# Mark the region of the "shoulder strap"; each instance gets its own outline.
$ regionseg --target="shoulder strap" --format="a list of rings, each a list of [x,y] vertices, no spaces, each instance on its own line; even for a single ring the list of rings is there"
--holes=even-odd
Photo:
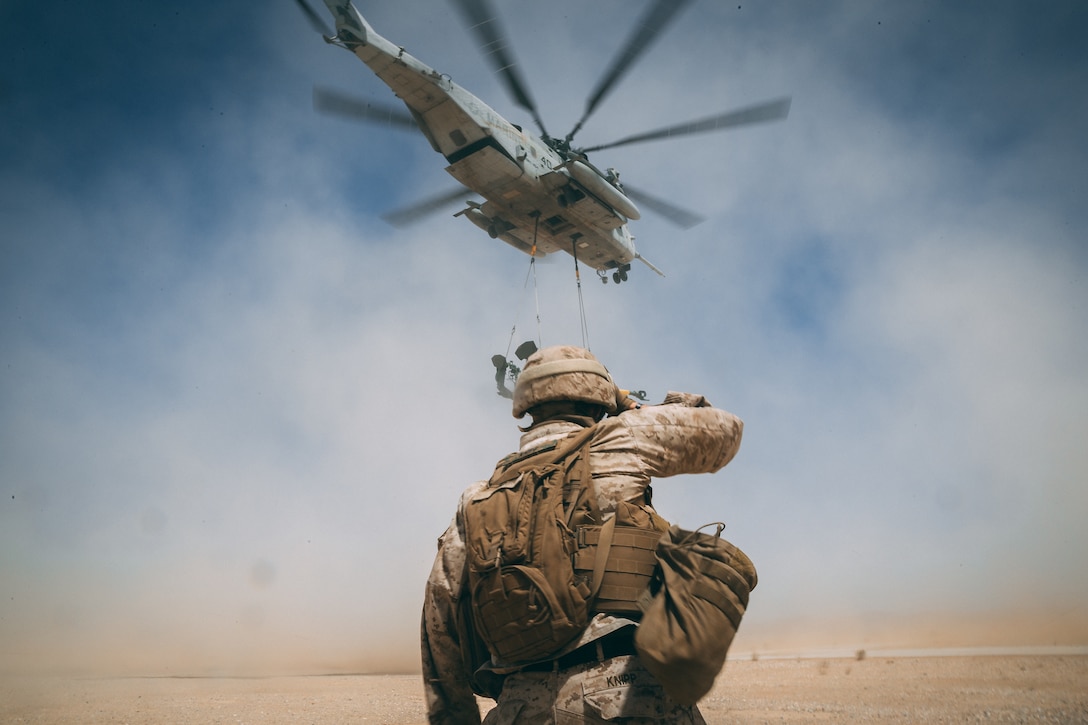
[[[498,465],[490,481],[490,485],[495,486],[517,478],[523,472],[530,469],[557,464],[589,442],[596,428],[595,424],[571,433],[566,438],[552,442],[534,450],[503,459]]]
[[[590,585],[590,600],[596,597],[603,581],[618,516],[614,514],[609,520],[601,525]],[[588,458],[582,461],[583,469],[579,477],[580,489],[570,505],[568,513],[568,522],[581,501],[585,498],[595,519],[600,522],[601,516],[592,482],[592,476]],[[548,461],[552,464],[557,463],[570,454],[588,443],[596,427],[595,424],[571,435],[559,445],[562,451],[557,451],[555,456]]]
[[[595,597],[599,591],[605,575],[606,567],[618,515],[614,513],[612,517],[606,522],[601,527],[594,564],[591,585],[591,597]]]

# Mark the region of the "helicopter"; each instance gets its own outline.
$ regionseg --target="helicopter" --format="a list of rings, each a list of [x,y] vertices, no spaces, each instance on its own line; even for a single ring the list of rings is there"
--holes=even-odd
[[[446,171],[462,186],[384,216],[391,224],[402,225],[463,199],[465,206],[453,216],[462,216],[491,236],[535,258],[563,251],[593,268],[605,284],[610,271],[616,284],[626,281],[633,261],[637,259],[661,276],[665,274],[637,251],[628,223],[642,217],[636,201],[686,229],[703,220],[700,216],[621,183],[616,169],[599,170],[586,155],[603,149],[787,118],[792,99],[785,97],[701,119],[629,136],[610,143],[587,147],[573,147],[572,140],[603,99],[688,0],[654,0],[589,97],[583,116],[564,137],[551,137],[520,74],[506,36],[487,0],[454,0],[516,104],[529,112],[540,132],[538,136],[509,121],[447,75],[434,70],[376,32],[349,0],[323,0],[335,20],[335,34],[304,0],[296,1],[326,42],[352,52],[382,80],[407,107],[407,112],[381,103],[358,99],[328,88],[314,87],[315,109],[339,116],[420,132],[447,163]],[[483,202],[465,198],[471,192],[484,198]]]

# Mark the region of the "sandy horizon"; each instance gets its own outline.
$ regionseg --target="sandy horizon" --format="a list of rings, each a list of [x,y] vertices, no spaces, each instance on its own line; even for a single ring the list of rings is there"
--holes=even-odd
[[[1088,654],[891,657],[866,653],[864,657],[820,658],[770,658],[728,661],[712,692],[699,704],[708,723],[811,722],[877,722],[900,723],[978,720],[1025,722],[1088,722]],[[12,676],[0,677],[0,721],[7,723],[148,723],[171,722],[220,723],[375,722],[391,725],[415,725],[426,721],[419,674],[338,675],[201,677],[180,675],[143,677]]]
[[[1059,617],[1019,614],[961,616],[874,616],[838,621],[745,622],[715,687],[701,705],[708,723],[804,722],[922,722],[988,719],[1017,722],[1088,722],[1088,626],[1078,610]],[[416,642],[407,636],[360,642],[347,634],[336,641],[254,629],[247,638],[195,636],[128,638],[120,627],[93,632],[68,629],[21,640],[9,639],[0,655],[0,723],[238,723],[367,722],[408,725],[426,722]]]
[[[420,669],[417,631],[392,627],[380,634],[365,628],[346,629],[308,620],[232,628],[197,619],[190,626],[142,631],[128,620],[109,618],[72,626],[10,628],[0,633],[0,675],[129,676],[234,676],[398,674],[417,674]],[[729,652],[730,661],[785,658],[853,657],[860,649],[877,656],[1088,654],[1088,611],[1069,609],[1044,612],[1001,612],[889,614],[876,613],[836,619],[831,617],[764,621],[746,618]]]

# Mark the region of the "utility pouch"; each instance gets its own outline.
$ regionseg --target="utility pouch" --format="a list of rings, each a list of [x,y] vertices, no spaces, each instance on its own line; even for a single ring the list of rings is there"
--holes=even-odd
[[[720,537],[724,524],[718,522],[690,532],[673,525],[657,544],[656,555],[660,568],[647,593],[642,618],[635,635],[636,650],[643,664],[659,681],[672,699],[684,705],[694,704],[710,690],[725,661],[727,653],[748,603],[750,591],[758,584],[756,570],[750,559],[738,548]],[[713,535],[701,531],[708,526],[717,526]]]

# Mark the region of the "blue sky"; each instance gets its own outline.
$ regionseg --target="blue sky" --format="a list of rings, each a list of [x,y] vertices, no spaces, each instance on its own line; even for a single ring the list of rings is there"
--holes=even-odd
[[[450,186],[442,160],[421,137],[320,116],[310,106],[314,83],[394,101],[356,58],[319,40],[292,2],[273,3],[0,5],[0,417],[0,667],[179,672],[415,667],[418,612],[436,537],[448,523],[458,492],[517,444],[515,422],[492,386],[489,356],[536,334],[534,295],[524,289],[528,259],[445,213],[404,231],[387,227],[380,214]],[[633,184],[707,216],[704,224],[682,233],[647,212],[632,228],[641,252],[669,276],[636,266],[626,286],[602,285],[582,270],[590,345],[621,383],[660,398],[670,388],[700,392],[747,422],[740,456],[719,475],[659,481],[654,499],[667,518],[690,527],[721,518],[761,571],[737,652],[936,644],[1088,645],[1088,579],[1083,572],[1088,382],[1085,183],[1088,64],[1083,3],[715,3],[693,2],[578,134],[587,145],[789,94],[794,102],[788,122],[595,153]],[[634,19],[629,2],[502,3],[503,20],[550,131],[565,132]],[[447,2],[360,3],[374,28],[528,128],[531,120],[508,100]],[[537,267],[543,343],[581,342],[572,265],[566,257]],[[1009,641],[961,624],[1014,621],[1027,609],[1044,612]]]

